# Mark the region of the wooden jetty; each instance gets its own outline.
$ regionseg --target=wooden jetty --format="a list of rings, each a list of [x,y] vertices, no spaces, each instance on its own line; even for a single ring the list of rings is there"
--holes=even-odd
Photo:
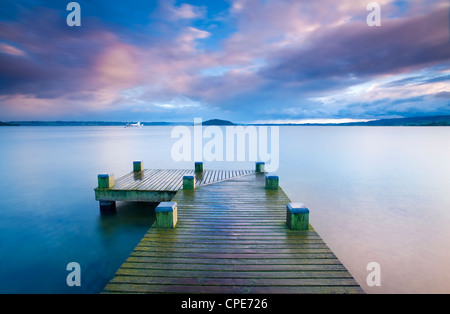
[[[217,293],[240,294],[254,293],[262,294],[335,293],[365,293],[356,281],[311,226],[308,221],[309,210],[298,204],[293,204],[278,185],[278,177],[265,175],[263,165],[257,165],[256,170],[231,172],[215,171],[185,171],[141,170],[141,181],[135,179],[136,171],[118,180],[114,187],[96,189],[96,197],[98,201],[131,200],[131,195],[140,195],[122,191],[147,191],[146,188],[152,187],[152,192],[159,192],[164,200],[156,210],[157,220],[105,288],[103,293]],[[165,202],[166,191],[174,192],[171,202]],[[189,186],[189,182],[182,179],[195,180],[194,186]],[[99,177],[99,185],[105,179]],[[159,175],[160,180],[151,177]],[[101,200],[106,195],[107,199]]]

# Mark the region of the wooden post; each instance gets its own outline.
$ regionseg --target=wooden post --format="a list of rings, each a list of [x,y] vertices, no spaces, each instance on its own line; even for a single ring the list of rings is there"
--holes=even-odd
[[[302,230],[304,231],[309,229],[309,210],[303,204],[299,203],[288,203],[286,206],[287,208],[286,223],[290,230]]]
[[[99,201],[100,206],[100,210],[101,214],[112,214],[116,213],[116,202],[114,201]]]
[[[133,172],[139,172],[144,170],[144,165],[143,161],[134,161],[133,164]]]
[[[177,223],[177,203],[175,202],[161,202],[157,207],[155,210],[156,216],[156,227],[159,228],[175,228]]]
[[[195,171],[196,173],[201,172],[205,171],[204,170],[204,167],[203,162],[195,162]]]
[[[114,179],[114,175],[112,174],[99,174],[98,177],[98,188],[103,189],[108,189],[112,188],[115,184]],[[108,214],[115,213],[116,211],[116,202],[114,201],[101,201],[103,200],[99,201],[100,208],[100,212],[103,214]]]
[[[189,176],[183,176],[183,189],[186,190],[195,190],[195,177],[191,175]]]
[[[256,162],[256,167],[255,171],[258,173],[262,173],[265,172],[265,163],[263,162]]]
[[[98,177],[98,188],[108,189],[112,188],[115,184],[114,179],[114,175],[112,174],[99,174]]]
[[[270,175],[266,175],[265,188],[268,190],[278,190],[279,188],[279,177],[277,176]]]

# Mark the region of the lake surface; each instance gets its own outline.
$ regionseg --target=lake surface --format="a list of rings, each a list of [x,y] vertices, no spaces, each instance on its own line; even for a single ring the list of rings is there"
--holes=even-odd
[[[276,173],[280,178],[280,184],[292,201],[304,203],[311,211],[310,222],[367,293],[450,293],[450,147],[450,127],[319,127],[305,126],[300,127],[280,127],[280,165]],[[151,126],[138,129],[114,127],[0,127],[0,293],[99,293],[131,252],[154,221],[154,204],[136,203],[118,203],[118,214],[113,216],[101,216],[93,191],[97,184],[97,174],[113,172],[116,178],[131,172],[133,160],[143,160],[146,168],[193,168],[193,162],[175,162],[171,157],[171,149],[176,140],[171,138],[172,126]],[[81,287],[67,287],[67,266],[72,261],[81,265]],[[381,287],[369,287],[365,281],[370,272],[365,268],[369,262],[377,262],[381,268]],[[254,162],[206,162],[205,167],[216,169],[253,169]]]

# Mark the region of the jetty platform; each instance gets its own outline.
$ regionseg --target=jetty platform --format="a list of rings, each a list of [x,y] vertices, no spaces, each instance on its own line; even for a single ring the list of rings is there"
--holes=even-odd
[[[260,165],[254,170],[232,171],[203,171],[203,166],[197,165],[195,170],[143,170],[143,165],[135,168],[133,172],[114,182],[109,175],[99,175],[99,188],[95,189],[97,199],[107,212],[115,209],[114,200],[131,200],[132,196],[139,197],[134,201],[150,198],[154,201],[159,194],[162,203],[156,209],[156,221],[104,289],[103,293],[170,293],[193,294],[206,293],[247,294],[361,293],[365,292],[309,223],[309,210],[302,204],[293,204],[278,184],[279,177],[268,175]],[[105,189],[105,182],[113,185]],[[144,192],[153,192],[146,196]]]

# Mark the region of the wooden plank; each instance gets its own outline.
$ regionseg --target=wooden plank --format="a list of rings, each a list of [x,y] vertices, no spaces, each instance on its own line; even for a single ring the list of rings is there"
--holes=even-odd
[[[183,176],[187,175],[189,171],[187,170],[179,170],[179,172],[171,179],[173,180],[168,181],[165,188],[169,190],[176,191],[182,188],[182,180]]]
[[[230,264],[267,265],[278,265],[317,264],[336,264],[341,262],[331,253],[313,253],[315,254],[301,252],[296,254],[289,254],[285,253],[281,254],[264,254],[260,253],[240,254],[229,254],[205,253],[194,253],[188,254],[180,250],[179,252],[171,253],[165,255],[160,252],[149,252],[136,250],[131,255],[132,259],[129,259],[130,262],[159,262],[158,259],[167,259],[172,263],[201,264],[221,264],[225,265]]]
[[[278,286],[262,286],[258,287],[252,286],[217,286],[185,285],[161,285],[139,284],[127,284],[111,283],[106,287],[106,291],[113,293],[176,293],[181,294],[185,293],[192,294],[251,294],[303,294],[338,294],[357,294],[361,293],[361,288],[358,286],[298,286],[294,287]]]
[[[177,169],[171,170],[155,169],[151,170],[145,169],[139,173],[135,172],[132,172],[116,180],[115,185],[111,190],[130,191],[134,191],[138,190],[143,191],[179,191],[182,187],[182,177],[185,175],[193,175],[194,171],[191,169],[183,169],[185,170]],[[225,171],[219,170],[207,170],[200,175],[197,175],[197,186],[205,185],[229,179],[244,174],[252,173],[250,171],[246,171],[242,172],[234,171],[234,175],[227,177],[224,175]]]
[[[200,242],[194,242],[190,241],[182,242],[154,241],[141,241],[135,248],[135,250],[139,250],[142,248],[147,251],[154,251],[158,249],[164,250],[170,248],[185,248],[196,249],[194,248],[205,249],[213,245],[217,248],[215,251],[220,252],[219,250],[229,249],[233,253],[237,253],[241,249],[293,249],[293,247],[282,242],[269,244],[270,243],[256,244],[252,242],[245,244],[241,242],[237,243],[221,242],[204,243]],[[319,253],[332,252],[326,245],[319,246],[317,245],[308,245],[310,246],[296,247],[294,248],[300,253],[315,252]]]
[[[165,191],[142,191],[136,190],[130,191],[120,190],[104,189],[95,190],[95,199],[99,201],[131,201],[150,202],[154,202],[171,201],[177,192]]]
[[[320,243],[316,244],[300,245],[294,249],[290,248],[284,249],[281,248],[277,249],[268,249],[256,248],[258,249],[248,248],[242,248],[238,247],[234,248],[227,248],[217,247],[213,252],[220,254],[220,253],[225,254],[255,254],[255,250],[256,250],[262,254],[279,254],[286,253],[290,254],[303,253],[309,249],[325,249],[328,247]],[[205,243],[203,247],[195,247],[195,248],[187,246],[182,248],[182,251],[186,253],[204,253],[211,252],[211,245],[214,245],[216,243]],[[178,249],[168,247],[164,246],[159,247],[155,247],[155,245],[148,245],[146,250],[155,252],[159,251],[170,252],[176,252]],[[140,246],[145,248],[145,245]],[[229,243],[226,244],[230,245]]]
[[[170,270],[200,271],[232,271],[236,272],[241,271],[256,271],[260,272],[271,271],[297,271],[346,271],[345,267],[341,264],[307,264],[285,265],[278,265],[275,270],[274,267],[267,267],[267,265],[226,265],[204,264],[192,264],[188,267],[184,264],[156,263],[142,263],[126,261],[122,266],[122,268],[138,268],[147,269]]]
[[[136,276],[159,277],[198,278],[235,278],[240,279],[263,278],[288,278],[292,279],[303,278],[353,278],[349,272],[345,271],[267,271],[263,272],[253,271],[242,271],[238,272],[228,271],[203,271],[181,270],[159,270],[136,268],[130,268],[122,267],[117,272],[117,276]]]
[[[160,188],[166,181],[170,179],[173,174],[173,170],[166,170],[165,172],[164,170],[163,176],[158,179],[159,180],[154,181],[151,187],[152,190],[164,190]]]
[[[148,173],[144,183],[141,185],[139,187],[140,190],[153,190],[149,187],[156,181],[159,180],[160,177],[163,176],[164,172],[164,170],[159,170],[157,171]]]
[[[250,280],[248,279],[226,278],[199,278],[194,277],[190,278],[168,277],[127,276],[117,276],[110,282],[113,283],[140,284],[155,285],[162,285],[166,286],[171,285],[182,285],[205,286],[249,286],[250,283],[252,287],[259,286],[341,286],[357,286],[357,284],[353,278],[297,278],[293,279],[285,278],[280,279],[276,278],[254,278]]]
[[[202,183],[202,185],[204,185],[208,184],[212,181],[213,171],[207,171],[207,173],[205,177],[205,179]]]
[[[142,173],[142,178],[139,180],[134,180],[127,185],[126,187],[122,188],[119,189],[122,190],[138,190],[140,185],[141,186],[147,184],[149,180],[153,180],[156,178],[160,177],[164,172],[164,170],[160,170],[156,172],[145,170]],[[114,188],[117,190],[120,188]],[[134,173],[133,176],[135,175]]]
[[[170,186],[175,182],[179,182],[182,180],[183,174],[184,172],[185,174],[186,170],[174,170],[176,171],[171,171],[168,175],[164,180],[160,180],[162,181],[158,189],[163,190],[173,190],[168,186]]]
[[[249,259],[256,258],[277,258],[290,259],[313,258],[336,258],[329,248],[308,248],[291,251],[287,250],[283,252],[271,252],[271,247],[264,246],[256,248],[247,246],[243,248],[242,247],[236,250],[232,247],[220,247],[214,252],[203,250],[209,246],[180,246],[170,252],[167,247],[162,246],[161,250],[153,250],[147,246],[137,246],[131,256],[138,256],[142,254],[144,256],[163,256],[178,257],[201,258],[245,258]],[[248,253],[249,249],[257,249],[259,253]],[[268,253],[263,253],[264,250],[268,250]],[[187,248],[190,248],[190,251],[186,251]],[[199,249],[201,250],[195,250],[195,248]]]
[[[159,171],[151,174],[151,176],[147,173],[148,174],[145,179],[143,183],[142,181],[141,184],[136,184],[132,184],[126,187],[125,190],[138,190],[140,185],[150,186],[154,182],[156,182],[166,174],[166,172],[165,170],[161,170]],[[151,188],[145,187],[147,188],[141,189],[144,190],[156,190]]]

